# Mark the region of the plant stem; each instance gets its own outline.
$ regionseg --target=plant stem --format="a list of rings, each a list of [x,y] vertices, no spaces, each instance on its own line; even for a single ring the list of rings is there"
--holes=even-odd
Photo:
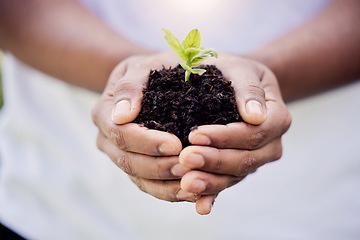
[[[187,70],[185,72],[185,82],[187,82],[190,78],[190,76],[191,72]]]

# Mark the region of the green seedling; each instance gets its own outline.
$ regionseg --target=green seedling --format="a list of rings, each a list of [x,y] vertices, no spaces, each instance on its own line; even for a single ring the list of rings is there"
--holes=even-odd
[[[214,49],[201,47],[201,39],[200,32],[196,29],[191,30],[184,40],[180,44],[180,42],[172,32],[167,29],[162,29],[165,33],[164,37],[170,46],[181,59],[186,61],[179,64],[185,69],[185,81],[188,81],[191,73],[201,75],[207,71],[204,69],[198,69],[200,68],[194,69],[194,68],[202,63],[206,59],[210,57],[218,57],[217,53]]]

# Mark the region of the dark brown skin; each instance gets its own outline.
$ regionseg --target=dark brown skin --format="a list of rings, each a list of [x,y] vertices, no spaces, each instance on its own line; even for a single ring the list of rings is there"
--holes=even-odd
[[[132,55],[148,53],[150,51],[134,44],[115,32],[85,9],[74,0],[34,0],[30,1],[14,0],[0,0],[0,48],[9,51],[22,61],[46,73],[61,79],[69,83],[76,85],[98,92],[102,91],[113,68],[122,60]]]
[[[17,0],[1,0],[0,5],[0,47],[4,50],[12,52],[17,57],[30,65],[67,82],[99,92],[104,88],[108,76],[116,64],[129,56],[153,52],[134,44],[112,30],[81,6],[75,0],[54,0],[50,1],[42,0],[25,1]],[[274,72],[278,79],[284,100],[292,100],[318,92],[356,80],[359,76],[360,56],[359,58],[360,47],[359,43],[360,35],[359,27],[360,11],[359,0],[335,0],[328,8],[311,21],[270,44],[247,56],[265,64]]]
[[[148,73],[152,69],[178,65],[179,59],[171,53],[163,53],[138,56],[152,52],[135,45],[113,31],[72,0],[36,0],[32,1],[10,0],[1,0],[0,5],[0,47],[11,52],[29,65],[72,84],[100,92],[106,87],[93,112],[93,120],[99,128],[98,146],[121,168],[127,173],[140,189],[158,198],[169,201],[196,201],[197,213],[208,214],[211,210],[211,205],[215,198],[222,190],[235,184],[262,165],[280,158],[282,150],[281,137],[288,129],[291,119],[282,98],[288,101],[319,92],[354,81],[360,77],[360,0],[336,0],[314,19],[284,36],[244,58],[220,53],[220,59],[204,62],[216,65],[228,79],[232,80],[235,91],[240,114],[247,123],[238,124],[201,126],[189,134],[189,141],[194,145],[183,149],[179,139],[168,133],[150,130],[129,122],[135,119],[141,107],[142,89],[146,83]],[[120,62],[108,80],[109,72]]]
[[[324,91],[353,81],[359,79],[360,75],[360,1],[356,0],[335,0],[323,12],[307,23],[284,36],[251,54],[247,56],[261,62],[268,66],[276,75],[282,91],[283,98],[288,101]]]

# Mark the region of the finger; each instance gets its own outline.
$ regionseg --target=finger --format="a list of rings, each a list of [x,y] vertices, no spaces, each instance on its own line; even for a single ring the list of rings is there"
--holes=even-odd
[[[267,101],[267,117],[265,122],[258,126],[247,124],[243,122],[234,123],[230,123],[226,125],[208,125],[200,126],[189,134],[189,143],[196,145],[207,145],[219,148],[224,148],[228,149],[231,148],[252,150],[262,147],[274,139],[285,133],[289,127],[291,122],[291,117],[285,105],[275,101]]]
[[[114,106],[112,110],[112,121],[117,124],[121,124],[128,123],[134,120],[140,112],[141,108],[142,92],[147,83],[149,72],[149,68],[139,67],[135,69],[134,65],[129,63],[136,60],[131,59],[120,65],[111,75],[110,79],[115,82],[111,91],[111,95],[113,96]]]
[[[127,151],[140,153],[154,156],[175,155],[179,154],[182,148],[181,142],[175,135],[161,131],[151,130],[144,127],[141,127],[137,124],[132,123],[120,125],[115,124],[110,118],[113,105],[113,101],[110,96],[104,94],[92,110],[92,117],[95,124],[99,129],[99,131],[105,135],[115,145],[120,149]]]
[[[187,201],[194,202],[199,198],[196,194],[191,193],[183,191],[180,187],[180,181],[178,180],[169,181],[153,180],[144,179],[130,176],[131,180],[137,185],[140,190],[153,196],[159,199],[171,202]]]
[[[167,180],[174,179],[178,179],[178,176],[173,175],[172,168],[176,165],[176,169],[183,168],[177,171],[185,172],[190,170],[185,168],[178,165],[178,156],[164,157],[156,157],[135,153],[125,151],[121,150],[115,146],[112,142],[101,133],[99,132],[97,142],[98,148],[102,151],[106,153],[115,164],[126,173],[132,176],[139,177],[147,179]]]
[[[279,159],[282,154],[282,150],[281,137],[275,139],[260,149],[252,150],[224,149],[220,149],[203,146],[189,146],[182,151],[179,156],[179,163],[187,169],[195,169],[218,174],[223,174],[237,176],[245,176],[257,170],[256,169],[265,164]]]
[[[221,67],[223,75],[232,82],[232,85],[234,89],[235,95],[236,100],[240,114],[244,121],[251,124],[258,125],[262,123],[266,120],[266,113],[267,113],[265,101],[265,93],[262,86],[261,81],[264,74],[264,70],[257,65],[259,64],[255,64],[251,61],[238,58],[230,58],[226,61],[227,65],[234,66],[240,65],[244,67]]]
[[[124,63],[120,64],[116,70],[112,74],[110,78],[114,83],[111,88],[113,97],[114,105],[112,113],[112,119],[114,123],[119,124],[127,123],[133,121],[138,115],[141,109],[141,102],[144,88],[147,87],[149,75],[151,70],[160,69],[166,66],[174,66],[176,54],[164,52],[164,53],[155,54],[151,56],[135,56],[127,59]]]
[[[206,172],[194,170],[185,174],[181,180],[180,185],[184,191],[196,194],[203,195],[211,195],[220,193],[223,190],[237,183],[242,180],[245,176],[240,177],[236,177],[228,175],[224,175],[214,174]]]
[[[210,214],[213,205],[215,201],[216,195],[203,195],[205,196],[201,196],[196,202],[196,211],[201,215],[206,215]]]

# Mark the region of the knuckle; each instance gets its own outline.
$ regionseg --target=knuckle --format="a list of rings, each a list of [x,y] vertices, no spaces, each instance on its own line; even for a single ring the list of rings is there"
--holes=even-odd
[[[281,145],[278,150],[279,151],[276,151],[275,157],[274,161],[278,160],[282,157],[283,151]]]
[[[163,181],[163,185],[164,184],[166,189],[170,189],[169,190],[164,196],[164,199],[170,202],[177,202],[182,201],[177,196],[178,192],[182,189],[177,185],[175,185],[170,181]]]
[[[250,138],[248,143],[249,145],[249,149],[258,149],[262,144],[264,140],[267,136],[267,131],[263,127],[259,127],[257,132],[254,133]]]
[[[277,140],[279,141],[276,148],[274,157],[274,161],[278,160],[282,157],[283,153],[283,148],[281,143],[281,139]]]
[[[99,133],[97,136],[96,143],[96,145],[98,149],[104,152],[103,145],[102,137],[101,137]]]
[[[221,131],[225,134],[219,135],[217,135],[213,140],[212,138],[211,142],[214,142],[215,145],[222,149],[224,148],[228,148],[232,142],[232,134],[234,130],[230,128],[228,124],[224,126],[225,128],[223,129],[219,128],[219,131]],[[218,154],[220,154],[219,151]],[[223,127],[222,125],[221,127]]]
[[[249,152],[248,150],[247,155],[241,167],[242,167],[241,172],[243,173],[239,175],[247,175],[247,174],[255,172],[257,168],[257,160],[253,153],[250,150]]]
[[[143,181],[142,180],[142,179],[135,177],[131,177],[131,179],[139,189],[143,192],[147,193],[146,187]]]
[[[289,112],[288,112],[284,120],[284,132],[286,132],[289,128],[292,122],[292,118]]]
[[[235,185],[240,182],[243,178],[241,177],[242,178],[237,177],[233,177],[235,178],[230,179],[227,186],[225,187],[227,188],[231,187]]]
[[[92,120],[95,125],[98,126],[99,117],[100,113],[99,115],[100,110],[98,102],[97,104],[94,104],[96,105],[92,108],[91,113]]]
[[[129,91],[133,91],[135,88],[135,84],[127,77],[123,77],[119,82],[118,80],[115,84],[114,91],[114,96],[120,96],[129,92]]]
[[[223,159],[221,158],[221,154],[219,149],[217,149],[217,156],[215,164],[215,170],[221,170],[223,166]]]
[[[280,119],[277,123],[277,125],[279,129],[281,132],[280,134],[282,134],[286,132],[289,129],[292,122],[292,117],[288,109],[285,104],[284,102],[281,107],[281,110],[282,114]]]
[[[129,175],[134,176],[134,172],[132,166],[131,167],[131,162],[128,157],[123,154],[121,154],[121,155],[117,157],[116,162],[117,166],[121,168],[125,173]]]
[[[112,126],[110,130],[111,136],[111,138],[113,141],[117,146],[119,148],[126,151],[128,148],[128,147],[123,134],[121,130],[117,127],[119,126]]]
[[[260,85],[256,84],[250,84],[246,86],[245,89],[244,89],[248,96],[252,99],[255,97],[255,99],[261,99],[265,97],[265,92],[263,88]]]
[[[155,160],[153,167],[150,168],[149,171],[154,178],[160,180],[166,180],[174,177],[173,176],[171,173],[171,167],[174,165],[169,163],[171,163],[171,161],[169,161],[165,168],[162,161],[157,161],[160,158],[156,157],[155,156],[156,162]]]
[[[112,90],[112,94],[114,97],[114,102],[117,102],[124,99],[128,99],[133,101],[141,99],[143,95],[143,91],[147,83],[143,82],[138,82],[137,80],[135,81],[134,77],[129,76],[127,76],[116,82],[115,85],[113,92]],[[138,77],[138,81],[139,79],[143,79],[142,77]]]

